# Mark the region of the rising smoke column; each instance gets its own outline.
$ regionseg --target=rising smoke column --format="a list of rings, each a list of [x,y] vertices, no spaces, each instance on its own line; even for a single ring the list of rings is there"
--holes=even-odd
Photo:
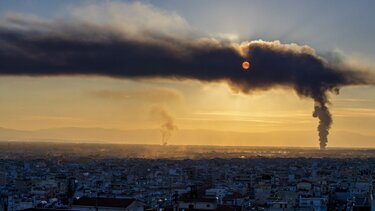
[[[223,82],[228,84],[234,91],[249,94],[274,88],[281,88],[294,90],[300,97],[307,97],[313,99],[316,105],[312,116],[319,117],[319,124],[318,128],[321,148],[326,147],[328,131],[332,123],[332,119],[327,106],[329,102],[328,97],[329,92],[335,92],[343,86],[374,84],[374,76],[351,66],[345,65],[345,61],[338,61],[332,62],[327,58],[317,54],[314,49],[306,45],[290,44],[284,44],[278,41],[266,41],[258,40],[239,43],[202,36],[172,33],[179,30],[172,28],[176,25],[185,25],[180,19],[172,16],[173,23],[168,22],[171,18],[160,15],[157,11],[147,10],[153,19],[161,19],[160,23],[166,23],[167,33],[157,24],[151,25],[135,24],[128,20],[121,20],[126,25],[116,25],[118,21],[114,23],[98,22],[85,22],[79,19],[74,21],[60,21],[35,19],[19,16],[0,20],[0,75],[54,76],[59,75],[95,75],[126,79],[165,78],[173,80],[197,80],[203,82]],[[176,126],[166,118],[161,127],[163,140],[167,141]],[[251,65],[250,71],[243,71],[241,64],[244,60],[250,61]],[[132,16],[131,20],[138,21]]]
[[[161,138],[162,138],[161,142],[163,146],[167,145],[169,140],[171,137],[173,132],[177,131],[179,129],[178,128],[174,122],[174,120],[171,114],[165,109],[161,107],[153,107],[150,112],[151,116],[159,121],[163,122],[162,123],[160,126]]]
[[[317,103],[316,104],[314,107],[313,116],[314,117],[319,119],[319,124],[317,128],[318,130],[319,135],[320,149],[325,149],[328,142],[328,138],[329,130],[332,124],[332,117],[330,112],[325,104]]]

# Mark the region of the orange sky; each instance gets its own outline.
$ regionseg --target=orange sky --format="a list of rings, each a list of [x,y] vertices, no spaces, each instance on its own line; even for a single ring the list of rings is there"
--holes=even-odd
[[[317,146],[317,136],[316,129],[318,122],[311,115],[314,103],[309,99],[301,99],[292,90],[275,90],[248,95],[235,93],[229,89],[227,85],[218,83],[204,84],[194,81],[188,81],[180,82],[164,80],[149,80],[135,81],[121,80],[97,77],[44,77],[40,78],[20,77],[1,77],[0,82],[0,94],[1,98],[0,111],[0,127],[24,130],[33,130],[51,128],[73,127],[84,128],[111,128],[123,130],[157,130],[164,121],[150,118],[150,110],[156,106],[166,109],[180,129],[172,134],[169,144],[215,144],[224,145]],[[365,146],[374,147],[375,143],[367,139],[360,143],[361,136],[375,136],[373,128],[375,121],[375,95],[374,88],[361,86],[342,89],[341,94],[336,96],[332,96],[331,110],[333,114],[334,123],[331,130],[329,146],[352,147]],[[134,137],[137,143],[149,143],[160,144],[160,138]],[[74,138],[78,140],[88,140],[94,138],[78,133]],[[109,137],[97,136],[105,142],[115,142],[120,140]],[[62,138],[57,134],[50,133],[48,137],[57,139]],[[307,140],[302,143],[297,142],[302,138]],[[134,143],[125,138],[125,142]],[[183,134],[192,138],[183,137]],[[220,132],[215,135],[214,131]]]

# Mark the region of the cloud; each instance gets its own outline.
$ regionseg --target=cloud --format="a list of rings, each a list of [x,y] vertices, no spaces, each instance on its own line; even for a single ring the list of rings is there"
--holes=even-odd
[[[351,118],[356,117],[364,117],[371,118],[375,117],[375,109],[369,108],[337,108],[339,109],[335,109],[334,115],[340,117],[347,117]]]
[[[341,65],[336,60],[333,65],[326,59],[316,54],[315,50],[308,46],[300,46],[296,44],[283,44],[278,41],[252,41],[240,43],[234,43],[207,37],[199,38],[193,38],[180,37],[173,34],[163,35],[158,32],[164,29],[134,24],[138,27],[136,34],[145,32],[144,36],[135,37],[150,37],[152,42],[134,39],[130,34],[119,30],[126,26],[103,23],[87,23],[81,20],[64,22],[58,20],[52,21],[30,20],[17,16],[3,20],[0,26],[0,75],[101,75],[119,78],[150,78],[191,79],[208,82],[217,81],[225,81],[235,90],[246,93],[278,87],[292,88],[301,96],[310,97],[320,102],[326,101],[325,92],[347,85],[369,84],[374,82],[373,77],[369,77],[369,73]],[[251,62],[251,71],[243,71],[240,65],[245,58]],[[137,3],[136,5],[122,5],[129,9],[144,8]],[[168,28],[170,24],[161,25]]]
[[[148,89],[130,90],[100,90],[92,91],[88,93],[90,96],[102,99],[111,100],[118,100],[116,101],[125,100],[137,100],[150,103],[178,103],[183,101],[183,95],[178,91],[174,89],[166,88],[156,88],[152,89]]]
[[[193,31],[185,19],[178,15],[177,13],[163,10],[152,5],[138,2],[129,3],[125,2],[104,2],[106,3],[92,4],[86,4],[72,9],[70,16],[73,21],[78,21],[85,24],[94,26],[108,30],[113,30],[118,32],[128,39],[147,41],[151,41],[155,38],[152,36],[169,37],[185,37],[191,35]],[[157,40],[158,43],[161,40]]]

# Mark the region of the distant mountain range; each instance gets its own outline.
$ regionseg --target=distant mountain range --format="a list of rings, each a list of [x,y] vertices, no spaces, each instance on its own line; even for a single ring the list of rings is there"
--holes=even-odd
[[[95,128],[84,128],[68,127],[66,128],[55,128],[35,130],[30,131],[26,130],[19,130],[4,128],[0,128],[0,140],[5,141],[38,141],[61,142],[107,143],[140,144],[161,144],[161,135],[158,129],[123,130],[117,129]],[[186,130],[182,129],[175,133],[168,142],[173,145],[210,145],[259,146],[289,146],[318,147],[318,140],[316,131],[283,131],[261,132],[257,133],[249,132],[219,131],[211,130]],[[328,146],[343,147],[341,146],[354,147],[375,147],[375,136],[368,136],[356,133],[341,131],[335,131],[330,134]]]

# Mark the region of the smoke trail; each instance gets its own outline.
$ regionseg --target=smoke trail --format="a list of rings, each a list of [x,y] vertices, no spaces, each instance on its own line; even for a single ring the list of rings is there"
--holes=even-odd
[[[119,78],[135,79],[142,78],[166,78],[174,80],[191,79],[203,82],[225,82],[236,92],[250,93],[278,88],[293,89],[299,96],[312,98],[317,104],[312,115],[319,118],[319,124],[318,128],[321,148],[326,147],[328,131],[332,123],[332,119],[327,106],[329,92],[337,92],[342,86],[374,84],[374,76],[369,73],[347,65],[337,57],[333,63],[329,59],[317,54],[312,47],[293,44],[283,44],[277,40],[269,42],[260,40],[237,43],[226,40],[220,40],[210,37],[199,37],[185,28],[186,23],[178,16],[165,17],[165,12],[159,12],[151,7],[144,7],[138,3],[124,8],[128,10],[134,7],[142,18],[146,14],[151,14],[150,19],[153,24],[140,24],[137,18],[125,16],[121,21],[109,22],[87,22],[80,19],[73,21],[60,21],[26,18],[22,16],[10,17],[0,21],[0,75],[52,76],[57,75],[98,75]],[[172,119],[166,115],[166,119],[161,128],[163,140],[167,140],[175,129]],[[251,62],[250,71],[244,71],[240,65],[245,59]],[[107,11],[99,11],[101,15],[121,6],[116,5]],[[110,13],[110,17],[128,13],[121,13],[114,15]],[[106,20],[102,16],[97,20]],[[180,30],[184,33],[174,33]]]
[[[174,122],[173,118],[164,108],[160,107],[153,107],[150,112],[152,116],[160,121],[162,121],[162,123],[160,127],[161,136],[162,138],[161,142],[163,146],[167,145],[169,140],[171,137],[173,132],[177,131],[178,129],[175,123]]]
[[[315,117],[319,119],[319,124],[317,128],[318,129],[320,145],[320,149],[325,149],[328,141],[328,137],[330,126],[331,128],[332,121],[332,117],[330,112],[325,104],[322,104],[318,102],[316,102],[316,104],[314,108],[313,117]]]

